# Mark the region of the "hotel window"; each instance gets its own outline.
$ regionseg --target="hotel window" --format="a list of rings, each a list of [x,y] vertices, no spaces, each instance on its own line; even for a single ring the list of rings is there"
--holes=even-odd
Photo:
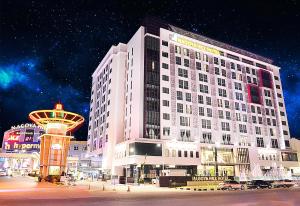
[[[245,125],[239,124],[239,129],[240,133],[247,133],[247,126]]]
[[[272,128],[270,128],[270,136],[274,136],[274,133]]]
[[[212,109],[211,108],[207,108],[207,117],[212,117]]]
[[[167,149],[165,149],[165,157],[169,157],[169,150]]]
[[[183,77],[188,78],[188,71],[186,69],[178,68],[178,76],[179,76]]]
[[[265,100],[266,106],[268,106],[272,107],[272,101],[268,99]]]
[[[192,105],[186,105],[186,113],[188,114],[192,114]]]
[[[227,120],[231,120],[231,115],[229,111],[226,111],[226,118]]]
[[[188,59],[184,59],[184,65],[185,67],[189,67],[189,60]]]
[[[182,150],[178,150],[178,157],[181,157],[182,156],[181,151]]]
[[[183,113],[183,104],[179,103],[177,103],[177,112],[179,113]]]
[[[187,151],[184,151],[184,157],[187,157]]]
[[[219,64],[219,59],[216,57],[214,57],[214,64],[218,64],[217,65]]]
[[[255,127],[255,130],[257,135],[261,135],[261,128],[259,127]]]
[[[190,93],[186,93],[186,101],[191,102],[191,94]]]
[[[251,77],[247,76],[247,83],[251,83]]]
[[[232,79],[236,79],[236,73],[234,72],[230,73],[232,74]]]
[[[267,115],[271,114],[270,113],[268,108],[265,109],[266,115]]]
[[[243,101],[243,94],[241,93],[236,92],[235,95],[236,93],[236,99],[239,100]]]
[[[257,79],[255,78],[253,78],[253,84],[256,84],[257,86]]]
[[[286,121],[282,121],[282,125],[287,125]]]
[[[262,117],[258,117],[258,123],[261,124],[262,124]]]
[[[162,45],[164,46],[168,46],[168,42],[163,40],[162,41]]]
[[[259,107],[257,107],[257,113],[260,114],[261,114],[261,108]]]
[[[283,107],[283,103],[282,102],[278,102],[279,106],[282,107]]]
[[[190,151],[190,158],[193,158],[193,151]]]
[[[162,63],[162,68],[165,69],[169,69],[169,65],[165,63]]]
[[[232,61],[230,64],[230,68],[234,70],[235,70],[235,65]]]
[[[199,158],[199,153],[200,152],[196,151],[196,158]]]
[[[172,150],[172,157],[176,157],[176,150]]]
[[[177,65],[181,65],[181,58],[176,56],[176,63]]]
[[[163,106],[169,107],[169,101],[165,100],[163,100]]]
[[[218,110],[218,115],[221,120],[222,118],[223,120],[224,116],[223,110]]]
[[[246,73],[250,74],[250,68],[248,67],[246,67]]]
[[[264,93],[266,97],[271,97],[271,92],[267,90],[264,90]]]
[[[282,98],[282,95],[279,93],[277,94],[278,98]]]
[[[204,116],[206,114],[204,112],[204,108],[203,107],[199,107],[199,114],[200,116]]]
[[[207,75],[200,73],[199,74],[199,81],[206,82],[208,82]]]
[[[196,62],[196,68],[197,70],[201,70],[201,63],[200,62]]]
[[[202,136],[203,142],[206,143],[211,143],[212,135],[211,133],[203,133]]]
[[[245,114],[242,115],[243,119],[243,122],[247,122],[247,115]]]
[[[164,113],[163,114],[163,119],[168,120],[170,120],[170,114]]]
[[[202,119],[202,128],[212,129],[211,128],[211,121],[209,120]]]
[[[162,75],[162,80],[165,81],[169,81],[169,76],[165,75]]]
[[[240,113],[236,113],[236,121],[241,121],[241,118]]]
[[[252,69],[252,75],[256,75],[256,70],[254,69]]]
[[[257,112],[255,110],[255,106],[252,105],[251,108],[251,112],[253,113]]]
[[[285,116],[285,113],[284,112],[280,112],[280,114],[281,116]]]
[[[220,78],[216,79],[218,80],[218,85],[220,86],[224,86],[225,88],[226,84],[225,79]]]
[[[226,108],[230,108],[229,101],[228,100],[224,100],[225,109]]]
[[[221,122],[221,125],[222,131],[230,131],[230,126],[228,122]]]
[[[256,124],[257,123],[256,116],[252,116],[252,120],[253,124]]]
[[[235,88],[237,90],[241,90],[242,92],[242,84],[240,83],[234,82]]]
[[[183,93],[181,91],[177,91],[177,100],[183,100]]]
[[[181,54],[181,48],[179,46],[175,46],[175,53],[180,54]]]
[[[219,96],[223,97],[227,97],[227,94],[226,89],[221,89],[219,88],[218,90]]]
[[[185,56],[189,56],[189,50],[185,48],[183,49],[183,53]]]
[[[168,58],[168,53],[166,52],[162,52],[162,56]]]
[[[205,85],[200,84],[199,86],[200,88],[200,92],[204,93],[208,93],[208,87],[209,86]]]
[[[226,70],[224,69],[222,69],[222,76],[225,77],[226,77]]]
[[[78,146],[76,145],[74,145],[74,150],[78,150]]]
[[[204,104],[204,99],[202,95],[198,95],[198,103],[200,104]]]
[[[280,89],[280,85],[276,85],[276,88],[279,89]]]
[[[212,105],[211,98],[212,97],[206,97],[206,104],[208,105]]]
[[[190,119],[191,118],[187,117],[180,116],[180,125],[183,126],[190,126]]]
[[[241,71],[241,65],[237,64],[237,70],[240,71]]]
[[[221,59],[221,66],[225,67],[225,60],[223,59]]]
[[[168,127],[164,127],[163,130],[163,135],[165,136],[169,136],[170,134],[170,128]]]
[[[273,109],[271,109],[271,114],[274,118],[275,116],[275,110]]]
[[[271,147],[274,148],[278,148],[278,143],[277,139],[271,139]]]
[[[215,74],[218,75],[220,74],[220,71],[218,67],[213,68],[215,69]]]
[[[201,60],[201,54],[198,52],[195,53],[195,58],[199,60]]]
[[[273,126],[276,126],[276,120],[274,119],[272,119],[272,122]]]
[[[179,88],[186,89],[188,89],[188,81],[180,80],[179,81]]]
[[[264,147],[264,141],[262,137],[258,137],[257,140],[257,147]]]
[[[169,88],[167,88],[163,87],[163,93],[169,94]]]
[[[217,99],[217,103],[218,107],[223,107],[223,103],[222,99]]]
[[[279,80],[279,77],[278,76],[274,76],[274,78],[275,80]]]
[[[209,60],[208,55],[205,54],[203,55],[204,59],[205,62],[209,62]]]
[[[289,148],[290,147],[290,143],[289,140],[285,140],[285,146]]]

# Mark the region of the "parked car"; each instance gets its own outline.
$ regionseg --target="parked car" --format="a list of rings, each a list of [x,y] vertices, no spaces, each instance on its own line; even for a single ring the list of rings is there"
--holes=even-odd
[[[247,188],[250,189],[260,189],[267,188],[271,189],[272,188],[272,184],[269,182],[262,180],[253,180],[247,183]]]
[[[236,181],[232,180],[227,180],[229,181],[224,181],[224,182],[219,184],[219,188],[222,190],[244,190],[245,188],[246,187],[242,184]]]
[[[0,170],[0,176],[7,176],[8,175],[7,171],[3,170]]]
[[[273,187],[276,188],[287,188],[294,187],[295,185],[295,183],[293,181],[289,180],[284,180],[280,181],[276,181],[273,183],[272,184]]]

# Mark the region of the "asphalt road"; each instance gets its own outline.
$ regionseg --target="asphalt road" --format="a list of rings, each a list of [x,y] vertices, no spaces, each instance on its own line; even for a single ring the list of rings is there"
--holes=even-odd
[[[12,187],[5,189],[0,178],[0,206],[9,206],[20,205],[25,206],[29,205],[32,206],[37,205],[46,206],[50,205],[61,206],[59,205],[68,206],[70,205],[75,206],[79,205],[90,206],[98,205],[111,206],[156,206],[161,205],[182,206],[180,205],[189,206],[212,206],[216,205],[221,206],[293,206],[300,205],[300,189],[274,189],[243,191],[225,191],[207,192],[185,191],[171,190],[173,191],[167,191],[124,192],[125,191],[119,192],[95,190],[88,190],[84,188],[73,187],[69,188],[63,187],[54,187],[50,185],[46,185],[35,188],[20,188],[20,185],[14,189]],[[5,180],[4,186],[12,180]]]

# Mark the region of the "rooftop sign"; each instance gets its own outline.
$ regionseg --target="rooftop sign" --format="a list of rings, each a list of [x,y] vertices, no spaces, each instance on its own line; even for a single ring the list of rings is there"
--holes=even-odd
[[[195,48],[196,49],[197,49],[214,54],[216,55],[220,55],[220,51],[211,47],[205,46],[201,44],[194,41],[192,41],[177,34],[174,34],[170,36],[171,40],[172,40],[178,43]]]

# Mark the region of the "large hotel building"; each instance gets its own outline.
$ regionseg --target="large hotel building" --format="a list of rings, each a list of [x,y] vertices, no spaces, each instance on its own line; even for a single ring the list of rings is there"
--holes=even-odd
[[[252,53],[154,19],[146,19],[127,44],[120,43],[116,46],[112,46],[93,74],[88,140],[88,148],[89,154],[100,158],[102,165],[102,173],[119,176],[152,178],[158,175],[186,174],[201,176],[220,176],[251,177],[269,175],[275,171],[288,170],[297,164],[297,155],[291,151],[289,143],[290,136],[280,76],[280,68],[274,65],[271,60]]]

